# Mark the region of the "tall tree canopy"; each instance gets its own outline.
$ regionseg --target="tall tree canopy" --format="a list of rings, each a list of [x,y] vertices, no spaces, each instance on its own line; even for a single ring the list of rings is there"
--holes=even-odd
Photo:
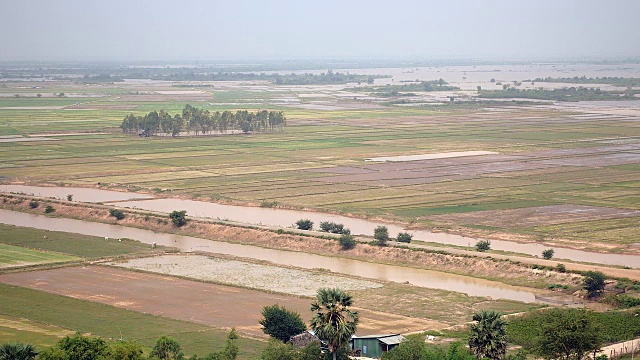
[[[506,327],[507,323],[499,312],[486,310],[482,311],[473,315],[473,320],[475,323],[471,324],[471,334],[468,341],[471,351],[476,355],[479,360],[485,358],[493,360],[501,359],[506,355],[507,344]]]
[[[323,288],[318,290],[316,302],[312,303],[311,310],[315,314],[311,321],[311,327],[319,339],[326,344],[334,359],[336,360],[338,350],[346,345],[356,331],[359,318],[358,312],[348,309],[353,303],[352,296],[337,288]]]

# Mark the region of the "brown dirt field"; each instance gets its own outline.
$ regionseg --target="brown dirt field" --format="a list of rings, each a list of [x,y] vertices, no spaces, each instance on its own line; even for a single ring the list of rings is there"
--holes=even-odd
[[[268,293],[252,290],[157,275],[98,266],[71,267],[48,270],[16,273],[0,275],[0,282],[13,285],[26,287],[75,298],[165,317],[224,328],[235,327],[239,332],[256,337],[265,337],[258,322],[261,318],[261,308],[267,305],[279,304],[300,313],[304,319],[309,319],[313,316],[309,310],[312,299]],[[361,335],[394,332],[409,332],[430,329],[441,329],[447,325],[433,321],[419,319],[355,308],[360,312],[361,322],[357,333]]]
[[[618,218],[636,217],[640,216],[640,211],[635,210],[579,205],[554,205],[548,206],[503,210],[496,210],[478,211],[470,213],[458,214],[435,215],[428,218],[443,221],[508,228],[522,228],[535,226],[559,224],[571,222],[588,221]]]

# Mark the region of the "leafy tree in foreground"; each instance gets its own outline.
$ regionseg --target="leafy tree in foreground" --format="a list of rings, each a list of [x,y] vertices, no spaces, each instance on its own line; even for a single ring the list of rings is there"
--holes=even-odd
[[[305,230],[312,230],[313,228],[313,221],[312,221],[308,219],[300,219],[295,223],[298,229]]]
[[[187,222],[186,215],[186,210],[178,211],[177,210],[170,213],[169,216],[175,226],[178,227],[184,226]]]
[[[553,309],[545,313],[542,323],[542,335],[537,346],[539,355],[547,359],[582,359],[588,354],[600,349],[603,342],[601,338],[599,330],[594,321],[593,317],[589,311],[582,309]]]
[[[150,357],[155,358],[162,360],[174,360],[183,359],[184,357],[183,353],[182,353],[180,344],[171,337],[163,336],[156,340],[156,342],[150,354]]]
[[[352,335],[355,333],[359,317],[358,313],[349,309],[353,302],[351,295],[344,292],[340,289],[335,288],[333,289],[323,288],[318,290],[316,302],[312,303],[311,310],[315,314],[311,321],[311,327],[314,331],[316,336],[326,344],[334,360],[336,360],[338,350],[344,347],[349,341]]]
[[[468,341],[469,347],[479,360],[485,358],[493,360],[501,359],[506,355],[507,343],[506,329],[507,323],[499,312],[486,310],[482,310],[481,312],[474,314],[473,319],[476,323],[471,325],[471,334]]]
[[[117,341],[112,343],[111,343],[108,351],[109,355],[108,358],[112,360],[143,360],[143,351],[141,345],[135,342],[129,341]]]
[[[76,360],[95,359],[107,355],[108,349],[107,343],[103,339],[83,336],[79,333],[76,333],[73,337],[66,336],[57,343],[57,347],[65,353],[65,359],[70,360]]]
[[[33,345],[29,344],[17,343],[8,343],[0,345],[0,360],[28,360],[35,359],[38,354]]]
[[[585,279],[584,277],[583,287],[587,292],[587,297],[592,298],[597,296],[604,290],[605,284],[605,276],[602,272],[596,271],[588,271],[584,273]]]
[[[275,305],[263,307],[262,312],[263,319],[258,322],[263,326],[263,332],[274,338],[286,343],[293,336],[301,333],[306,330],[306,326],[299,313],[297,313],[275,304]]]

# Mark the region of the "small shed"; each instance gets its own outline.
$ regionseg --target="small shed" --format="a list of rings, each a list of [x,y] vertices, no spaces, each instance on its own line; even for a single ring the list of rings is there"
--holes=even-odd
[[[359,352],[363,356],[377,358],[381,358],[382,353],[390,350],[406,339],[401,334],[382,334],[380,335],[353,336],[351,340],[351,346],[354,351]]]

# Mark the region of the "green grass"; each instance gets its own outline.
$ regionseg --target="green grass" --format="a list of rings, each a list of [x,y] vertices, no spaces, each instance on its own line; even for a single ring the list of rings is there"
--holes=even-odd
[[[39,264],[61,262],[65,262],[79,260],[79,258],[62,254],[42,251],[4,244],[0,244],[0,268],[4,266],[12,266],[24,264]]]
[[[189,322],[174,320],[117,308],[110,306],[19,287],[0,284],[0,315],[27,319],[49,325],[111,339],[118,339],[121,335],[128,340],[135,340],[150,348],[160,336],[168,335],[176,339],[182,346],[186,355],[198,354],[202,356],[210,352],[219,350],[223,347],[228,331]],[[240,350],[239,359],[257,359],[267,343],[241,337],[238,342]],[[43,339],[39,333],[10,330],[5,327],[4,331],[8,333],[7,339],[20,338],[28,342],[49,341],[55,342],[55,338]],[[0,342],[4,342],[4,338],[0,338]]]
[[[68,259],[55,261],[65,261],[72,260],[78,257],[89,258],[96,258],[132,254],[140,254],[163,250],[162,246],[152,250],[149,245],[127,239],[120,241],[112,238],[106,242],[104,238],[64,232],[50,231],[0,224],[0,256],[0,264],[6,257],[20,261],[27,255],[19,256],[23,254],[34,253],[34,258],[40,256],[44,258],[48,257],[52,259]],[[6,252],[4,247],[17,249],[14,253]],[[39,249],[58,253],[58,254],[39,251],[30,249]],[[67,256],[59,253],[69,254],[73,256]]]

